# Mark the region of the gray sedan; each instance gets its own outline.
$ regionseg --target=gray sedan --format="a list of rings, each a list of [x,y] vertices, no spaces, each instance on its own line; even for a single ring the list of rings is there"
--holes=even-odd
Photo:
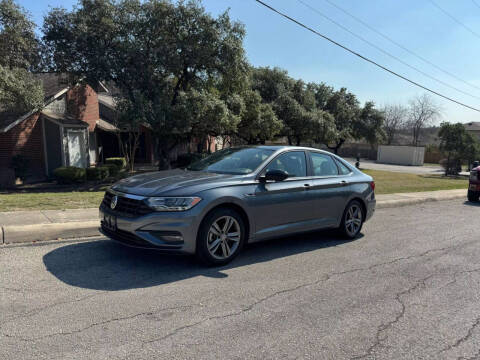
[[[216,265],[226,264],[239,254],[244,244],[297,233],[329,228],[335,228],[347,238],[352,239],[358,236],[364,222],[373,215],[375,207],[374,183],[372,178],[353,167],[338,156],[313,148],[285,146],[254,146],[223,149],[186,168],[143,174],[124,179],[115,184],[106,192],[100,208],[101,230],[106,236],[130,246],[193,254],[207,264]]]

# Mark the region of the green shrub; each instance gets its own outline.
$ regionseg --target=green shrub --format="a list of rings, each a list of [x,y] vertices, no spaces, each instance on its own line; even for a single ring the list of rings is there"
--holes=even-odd
[[[25,179],[28,171],[29,163],[29,159],[23,156],[24,155],[19,155],[17,154],[12,157],[11,163],[11,167],[14,171],[15,177],[20,178],[23,182]]]
[[[439,160],[439,164],[444,168],[446,176],[447,175],[457,175],[462,171],[461,162],[459,159],[449,159],[451,160],[445,159]]]
[[[112,176],[117,176],[121,169],[118,165],[112,163],[108,163],[102,166],[105,167],[109,169],[109,175]]]
[[[62,184],[68,184],[82,182],[86,181],[86,169],[82,168],[74,167],[61,167],[56,169],[55,169],[53,173],[58,182]]]
[[[109,158],[105,159],[105,164],[116,164],[119,169],[123,169],[126,168],[126,159],[123,157],[117,157],[113,158]]]
[[[108,167],[107,167],[101,166],[103,167],[97,167],[87,168],[86,171],[87,180],[102,180],[108,177],[110,173]]]
[[[109,177],[110,175],[110,171],[109,167],[105,166],[101,166],[96,168],[101,172],[101,179],[104,179]]]

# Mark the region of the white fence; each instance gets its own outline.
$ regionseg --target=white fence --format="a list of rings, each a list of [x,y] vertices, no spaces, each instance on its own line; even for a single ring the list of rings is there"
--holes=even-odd
[[[377,158],[377,162],[381,163],[403,165],[409,165],[422,166],[424,163],[425,147],[401,146],[390,146],[380,145],[378,148]]]

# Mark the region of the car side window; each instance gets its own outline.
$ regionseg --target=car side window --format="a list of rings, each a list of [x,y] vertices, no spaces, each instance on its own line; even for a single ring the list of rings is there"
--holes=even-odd
[[[307,175],[306,166],[306,157],[304,151],[292,151],[285,153],[278,156],[267,166],[266,172],[272,170],[282,170],[287,172],[290,177],[304,177]]]
[[[313,171],[313,176],[334,176],[338,175],[338,169],[332,157],[324,154],[312,152],[311,155]]]
[[[342,162],[335,159],[336,164],[337,164],[341,175],[347,175],[351,173],[352,171],[345,165]]]

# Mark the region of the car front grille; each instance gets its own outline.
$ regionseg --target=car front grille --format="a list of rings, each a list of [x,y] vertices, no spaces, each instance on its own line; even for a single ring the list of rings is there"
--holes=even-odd
[[[112,239],[120,242],[127,245],[137,247],[146,248],[150,248],[152,249],[157,247],[150,243],[129,232],[118,229],[113,231],[103,226],[103,223],[101,228],[103,233]]]
[[[118,196],[117,204],[114,209],[111,209],[111,202],[114,195],[107,191],[104,196],[102,203],[102,207],[107,209],[116,215],[126,217],[136,217],[141,216],[152,213],[154,210],[147,206],[143,200],[132,199],[122,196]]]

